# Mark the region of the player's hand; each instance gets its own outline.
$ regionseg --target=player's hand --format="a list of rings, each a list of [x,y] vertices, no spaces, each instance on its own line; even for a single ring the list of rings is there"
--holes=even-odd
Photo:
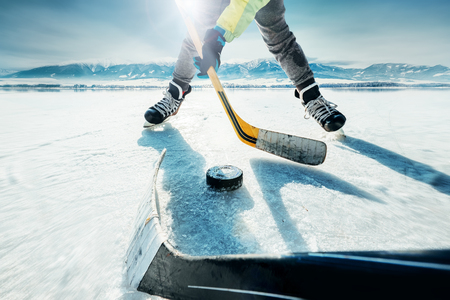
[[[211,65],[217,73],[219,67],[221,63],[220,58],[221,52],[225,44],[225,39],[221,31],[224,32],[220,27],[217,26],[212,29],[207,30],[204,38],[202,50],[203,58],[198,57],[194,57],[194,65],[200,72],[197,76],[200,78],[208,78],[207,72]]]

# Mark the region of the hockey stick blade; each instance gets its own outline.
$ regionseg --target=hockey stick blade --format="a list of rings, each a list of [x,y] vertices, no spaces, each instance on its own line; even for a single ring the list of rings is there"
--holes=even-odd
[[[238,138],[244,143],[248,145],[298,163],[310,165],[318,165],[324,162],[327,151],[326,143],[320,141],[257,128],[249,124],[239,117],[233,109],[229,102],[222,85],[213,67],[210,67],[207,73],[215,89],[217,94]],[[180,0],[175,0],[184,21],[187,27],[190,36],[200,57],[202,57],[202,44],[197,32],[192,22],[185,13]]]
[[[326,157],[327,147],[325,143],[317,140],[281,133],[260,129],[257,141],[255,147],[260,150],[288,159],[295,162],[310,165],[319,165],[323,163]]]

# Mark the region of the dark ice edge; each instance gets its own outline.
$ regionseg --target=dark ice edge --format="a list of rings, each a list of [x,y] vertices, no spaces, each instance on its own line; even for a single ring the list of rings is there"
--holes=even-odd
[[[142,292],[170,299],[328,299],[448,299],[450,295],[448,284],[450,280],[450,250],[398,251],[313,252],[291,253],[284,255],[256,255],[252,254],[211,256],[189,256],[175,249],[167,239],[159,223],[158,202],[156,187],[157,174],[165,154],[165,148],[155,168],[153,179],[139,210],[134,236],[127,254],[127,282],[133,287]]]

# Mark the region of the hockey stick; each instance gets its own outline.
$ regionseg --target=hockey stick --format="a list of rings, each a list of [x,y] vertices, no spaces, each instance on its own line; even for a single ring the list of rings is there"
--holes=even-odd
[[[207,73],[226,112],[238,138],[244,143],[250,146],[299,163],[311,165],[318,165],[324,162],[326,156],[327,148],[325,143],[320,141],[271,131],[255,127],[249,124],[240,118],[233,109],[229,102],[221,83],[213,67],[210,67]],[[179,0],[175,1],[187,27],[190,36],[200,57],[202,57],[202,44],[197,32],[191,20],[185,13],[182,5]]]

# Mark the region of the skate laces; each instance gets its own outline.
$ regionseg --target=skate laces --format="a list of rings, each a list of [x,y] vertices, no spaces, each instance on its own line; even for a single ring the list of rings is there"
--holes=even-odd
[[[312,100],[305,104],[305,113],[304,118],[308,120],[311,116],[312,117],[317,121],[321,123],[322,123],[330,116],[337,111],[334,109],[338,106],[337,105],[331,102],[326,100],[321,94],[316,100]]]
[[[156,104],[154,106],[154,110],[155,109],[165,117],[168,116],[172,115],[178,108],[180,103],[181,102],[175,99],[174,99],[172,95],[170,94],[168,89],[162,92],[164,96],[163,99]]]

